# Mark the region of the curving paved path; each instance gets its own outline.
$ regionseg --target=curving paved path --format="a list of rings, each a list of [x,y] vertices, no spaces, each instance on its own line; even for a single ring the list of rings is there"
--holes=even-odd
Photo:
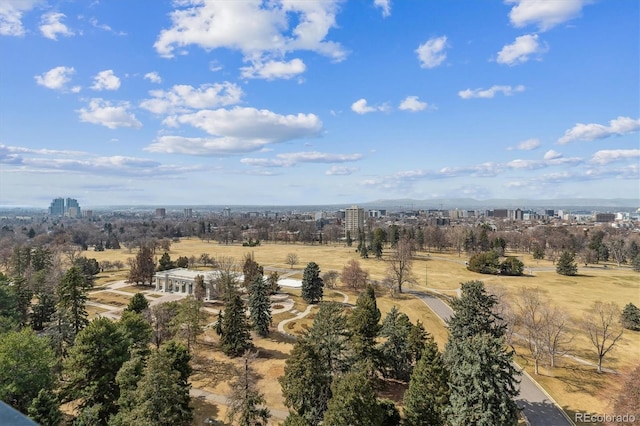
[[[574,426],[574,424],[566,414],[550,396],[523,370],[523,374],[520,380],[520,393],[516,400],[530,426]],[[425,303],[442,321],[446,321],[453,313],[452,309],[440,299],[425,292],[414,290],[407,290],[406,293],[413,295]]]

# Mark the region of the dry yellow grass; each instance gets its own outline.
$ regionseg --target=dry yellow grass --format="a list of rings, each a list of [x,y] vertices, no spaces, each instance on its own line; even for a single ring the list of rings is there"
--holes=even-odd
[[[556,274],[552,262],[534,260],[528,255],[515,253],[525,264],[526,273],[534,269],[532,277],[510,277],[483,275],[468,271],[464,265],[467,256],[448,253],[418,253],[421,259],[414,261],[413,272],[418,284],[452,295],[461,282],[481,279],[485,284],[504,287],[509,295],[515,295],[521,287],[539,287],[550,300],[567,312],[577,324],[595,301],[614,302],[621,307],[631,302],[640,307],[640,275],[625,268],[619,268],[611,264],[605,269],[601,266],[579,268],[579,277],[566,277]],[[299,260],[296,277],[301,278],[301,271],[308,262],[315,261],[323,272],[334,270],[340,272],[350,259],[357,259],[372,279],[382,279],[386,273],[386,262],[374,259],[361,259],[354,249],[340,245],[268,244],[250,248],[237,245],[221,245],[196,239],[184,239],[172,245],[170,255],[174,259],[180,256],[197,256],[207,252],[211,257],[232,256],[239,265],[246,253],[252,253],[256,261],[266,267],[290,268],[285,261],[287,253],[297,253]],[[543,375],[536,378],[558,402],[570,412],[603,409],[609,404],[606,396],[615,390],[615,378],[608,374],[597,375],[593,367],[583,366],[567,361],[560,361],[560,367],[550,371],[542,367]],[[285,359],[291,348],[291,344],[256,338],[255,344],[264,350],[277,351],[280,355],[258,361],[265,377],[258,384],[267,397],[269,406],[282,407],[280,388],[275,379],[283,371]],[[442,349],[448,334],[441,321],[421,302],[409,296],[394,298],[379,294],[378,304],[384,316],[395,304],[414,321],[420,319]],[[627,369],[640,361],[640,332],[626,332],[624,340],[605,360],[606,368]],[[572,343],[572,354],[594,361],[589,342],[579,329],[575,328],[576,337]],[[100,260],[125,261],[136,254],[123,249],[118,251],[86,252],[82,255]],[[302,311],[307,307],[299,296],[299,290],[286,289],[293,297],[296,310]],[[311,325],[313,316],[296,322],[291,330],[296,333]],[[340,286],[336,289],[349,294],[349,303],[355,303],[357,294]],[[293,316],[290,312],[274,316],[274,323]],[[327,289],[327,298],[341,302],[341,297]],[[518,359],[528,371],[532,367],[525,357]],[[119,271],[112,275],[120,277],[127,271]],[[225,385],[220,383],[216,389],[222,392]],[[210,351],[216,357],[227,358],[214,351]],[[550,268],[547,272],[535,268]]]
[[[129,297],[119,294],[106,291],[99,291],[101,292],[89,293],[88,300],[93,302],[98,303],[115,306],[116,307],[125,307],[129,302]]]

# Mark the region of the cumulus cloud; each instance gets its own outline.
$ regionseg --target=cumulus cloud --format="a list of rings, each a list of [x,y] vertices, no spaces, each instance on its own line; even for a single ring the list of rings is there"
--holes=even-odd
[[[354,167],[334,166],[333,166],[325,172],[326,175],[331,176],[343,176],[350,175],[358,171],[359,169]]]
[[[302,60],[296,58],[289,61],[275,61],[271,60],[264,63],[257,61],[250,66],[241,68],[241,75],[245,78],[273,80],[276,79],[289,79],[305,72],[306,66]]]
[[[379,8],[382,9],[382,17],[386,17],[390,16],[391,12],[391,0],[374,0],[374,5]]]
[[[314,151],[309,152],[302,152],[277,154],[275,158],[271,159],[257,158],[246,158],[240,159],[241,163],[254,166],[269,167],[289,167],[299,163],[340,163],[357,161],[362,158],[362,154],[339,154],[325,153]]]
[[[246,108],[237,107],[230,109],[202,110],[194,113],[179,115],[171,118],[176,125],[187,124],[206,132],[215,137],[197,138],[177,136],[162,136],[144,149],[151,152],[178,153],[196,155],[231,155],[255,151],[263,148],[270,144],[301,138],[315,137],[319,136],[322,129],[322,123],[316,115],[312,114],[281,115],[267,110],[260,110],[253,108]]]
[[[598,164],[607,164],[612,162],[625,160],[632,159],[636,159],[640,158],[640,149],[629,149],[627,150],[601,150],[596,152],[592,157],[591,162]]]
[[[463,90],[458,92],[459,97],[464,99],[479,98],[493,98],[497,93],[501,93],[506,96],[510,96],[516,93],[525,91],[525,86],[519,85],[514,87],[507,85],[495,85],[488,89],[477,88],[479,89],[469,89]]]
[[[443,36],[439,37],[434,37],[421,44],[416,50],[421,68],[433,68],[442,64],[446,58],[446,52],[444,52],[447,46],[447,36]]]
[[[539,140],[535,138],[531,138],[523,141],[519,143],[514,147],[510,147],[506,149],[510,150],[514,150],[512,149],[527,151],[533,150],[539,147],[541,144]]]
[[[80,121],[104,126],[111,129],[115,129],[121,127],[138,128],[142,127],[142,123],[136,119],[135,115],[129,111],[131,105],[127,102],[122,102],[113,104],[100,98],[95,98],[90,100],[88,107],[78,110]]]
[[[74,32],[69,29],[62,21],[66,16],[65,14],[56,12],[50,12],[42,15],[41,20],[41,24],[39,28],[44,37],[48,38],[52,40],[57,40],[57,36],[60,35],[69,37],[74,35]]]
[[[40,75],[34,76],[35,79],[38,85],[54,90],[66,90],[68,84],[71,80],[71,76],[75,73],[75,69],[72,67],[58,66]]]
[[[25,32],[22,23],[22,17],[24,13],[33,9],[42,0],[3,0],[0,4],[0,35],[9,36],[22,36]]]
[[[367,100],[363,98],[353,103],[351,106],[352,111],[362,115],[365,114],[378,111],[385,111],[388,109],[386,105],[372,106],[368,105]]]
[[[94,78],[94,83],[91,87],[92,89],[97,91],[108,90],[116,90],[120,87],[121,83],[120,79],[115,75],[113,70],[105,70],[98,73]]]
[[[566,144],[570,142],[581,140],[590,141],[607,138],[613,136],[620,136],[636,132],[640,129],[640,119],[635,119],[621,116],[610,121],[609,126],[593,123],[588,124],[578,123],[573,127],[565,132],[564,136],[558,140],[558,144]]]
[[[161,31],[154,45],[158,54],[164,57],[174,57],[176,49],[193,45],[209,50],[224,48],[238,50],[243,53],[245,61],[251,63],[252,67],[242,70],[255,78],[261,78],[262,65],[275,61],[263,71],[268,78],[290,77],[292,72],[298,73],[301,67],[301,62],[287,62],[283,59],[288,53],[299,50],[311,51],[327,56],[336,61],[344,60],[348,52],[338,43],[326,39],[329,31],[336,26],[336,16],[340,0],[331,0],[319,2],[295,2],[280,0],[266,2],[259,0],[220,2],[206,2],[195,0],[175,2],[177,9],[170,13],[171,27]],[[289,27],[293,21],[295,26]],[[250,72],[253,66],[255,72]]]
[[[169,90],[153,90],[148,93],[153,97],[141,102],[139,106],[156,114],[174,114],[180,112],[188,112],[194,109],[201,109],[232,105],[239,103],[243,95],[243,91],[238,85],[228,82],[222,82],[224,83],[204,84],[196,88],[190,85],[175,85]]]
[[[506,4],[515,4],[509,14],[510,20],[513,26],[518,27],[523,27],[530,24],[537,25],[541,31],[545,31],[557,25],[579,16],[583,6],[589,2],[589,0],[569,0],[555,1],[533,0],[506,0]]]
[[[511,44],[504,46],[497,56],[497,63],[513,66],[527,62],[534,54],[538,57],[549,50],[547,44],[541,45],[538,40],[538,34],[528,34],[522,36],[516,37],[515,41]]]
[[[543,158],[545,160],[553,160],[562,157],[562,154],[557,152],[553,150],[550,150],[546,152]]]
[[[154,71],[155,72],[150,72],[145,74],[144,77],[144,79],[148,80],[153,83],[159,84],[162,82],[162,78],[160,77],[159,73]]]
[[[414,112],[421,111],[427,108],[427,103],[420,101],[417,96],[408,96],[400,103],[399,108],[401,110]]]

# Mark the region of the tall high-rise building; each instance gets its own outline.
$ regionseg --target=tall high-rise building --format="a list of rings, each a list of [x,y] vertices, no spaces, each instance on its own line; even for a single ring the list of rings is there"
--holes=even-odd
[[[81,215],[80,205],[76,199],[68,198],[66,200],[65,211],[65,215],[69,217],[80,217]]]
[[[356,206],[352,206],[352,207],[345,209],[345,237],[348,231],[352,237],[350,238],[356,239],[358,235],[359,230],[364,230],[365,218],[365,214],[364,209],[360,208]]]
[[[49,215],[56,216],[63,216],[65,212],[65,202],[63,198],[55,198],[51,203],[49,208],[48,211]]]

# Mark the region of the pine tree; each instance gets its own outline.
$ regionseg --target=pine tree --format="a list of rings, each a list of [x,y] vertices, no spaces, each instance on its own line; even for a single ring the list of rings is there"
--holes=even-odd
[[[271,303],[269,297],[269,290],[265,281],[261,274],[257,274],[250,284],[248,289],[249,295],[249,310],[252,327],[257,334],[262,337],[266,337],[269,333],[269,328],[272,324],[271,307]]]
[[[220,343],[222,351],[229,356],[235,357],[239,356],[252,347],[251,338],[249,331],[249,325],[245,313],[245,306],[239,294],[233,294],[230,298],[225,307],[224,311],[219,320],[219,331],[221,335]]]
[[[449,402],[448,373],[433,337],[429,336],[424,346],[423,352],[412,373],[408,388],[404,395],[405,426],[438,426],[446,424],[446,417],[445,410]]]
[[[139,314],[149,308],[149,303],[143,293],[137,293],[129,300],[128,304],[124,311],[132,311]]]
[[[380,354],[380,366],[384,376],[404,381],[409,380],[413,366],[412,367],[413,358],[408,343],[408,338],[412,325],[408,317],[399,311],[394,305],[383,321],[379,335],[386,338],[379,348]]]
[[[289,424],[298,424],[299,417],[304,419],[305,425],[319,425],[327,408],[327,403],[331,397],[331,377],[328,371],[318,368],[322,363],[322,358],[315,346],[304,337],[297,341],[285,363],[284,373],[278,380],[281,386],[285,404],[294,414]]]
[[[380,328],[379,322],[381,315],[380,311],[377,307],[377,303],[374,289],[370,284],[364,292],[357,299],[356,305],[348,319],[347,323],[351,334],[351,346],[356,362],[360,361],[365,362],[377,362],[377,353],[375,349],[375,339],[377,338]]]
[[[42,426],[56,426],[60,425],[63,419],[62,413],[60,410],[60,405],[57,399],[51,390],[41,389],[36,397],[32,402],[28,409],[28,414],[30,418]]]
[[[303,277],[301,291],[303,299],[310,304],[314,304],[320,301],[323,296],[323,282],[320,276],[320,270],[318,265],[314,262],[309,262],[303,273]]]
[[[623,308],[621,316],[621,320],[623,327],[627,329],[636,331],[640,331],[640,309],[632,303],[629,303]]]
[[[149,343],[151,342],[152,334],[152,328],[150,323],[140,314],[134,312],[125,310],[117,324],[126,340],[131,354],[138,352],[144,356],[148,355],[149,351]]]
[[[73,332],[73,338],[88,324],[88,315],[86,308],[87,292],[89,285],[84,274],[76,267],[71,267],[65,274],[58,288],[58,312],[62,320],[69,323]]]
[[[493,307],[497,304],[497,300],[494,296],[487,293],[483,281],[470,281],[461,284],[461,297],[452,301],[451,304],[455,314],[449,319],[448,323],[451,339],[461,340],[465,338],[482,332],[489,333],[497,337],[504,335],[505,326],[500,324],[501,318],[497,317],[493,312]]]
[[[232,393],[229,399],[229,408],[228,417],[231,424],[236,424],[240,426],[262,426],[266,425],[270,415],[268,408],[264,407],[266,401],[261,393],[257,390],[255,373],[250,366],[250,361],[254,360],[256,354],[251,354],[247,352],[243,358],[243,368],[240,374],[231,384]]]
[[[348,355],[348,345],[350,334],[347,325],[347,318],[344,312],[344,307],[340,304],[336,302],[328,302],[321,305],[314,318],[314,322],[307,334],[307,339],[316,349],[321,359],[321,365],[317,368],[330,373],[332,377],[345,372],[349,369],[351,360]]]
[[[346,374],[332,384],[332,396],[328,403],[327,409],[324,415],[323,425],[328,426],[341,426],[345,425],[356,426],[382,426],[383,414],[377,400],[373,382],[365,371],[358,370]]]
[[[573,276],[577,275],[577,264],[575,261],[575,254],[569,251],[565,251],[561,253],[560,257],[557,262],[556,268],[556,272],[561,275],[569,276]]]

